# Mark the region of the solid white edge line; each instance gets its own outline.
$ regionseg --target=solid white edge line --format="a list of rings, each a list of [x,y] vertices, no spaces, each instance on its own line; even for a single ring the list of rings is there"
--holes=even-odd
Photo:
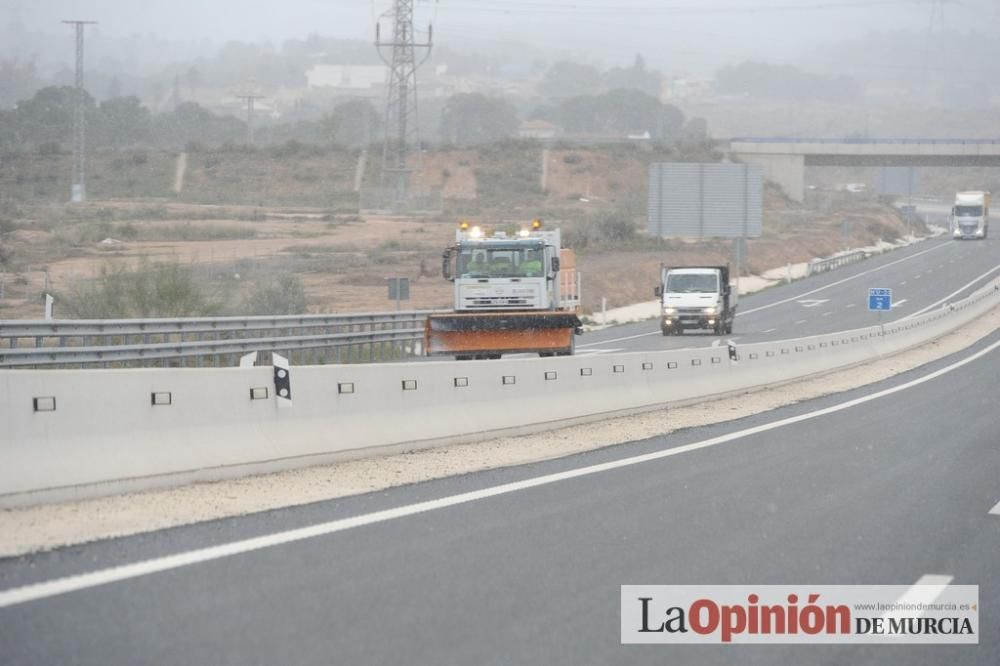
[[[949,243],[943,242],[934,247],[905,257],[876,268],[871,269],[801,294],[779,301],[741,312],[738,311],[736,317],[739,317],[797,300],[810,295],[858,278],[936,250],[949,245]],[[622,341],[662,334],[659,330],[651,332],[643,333],[619,338],[615,338],[599,342],[580,344],[576,348]]]
[[[824,286],[802,294],[779,301],[742,312],[739,312],[737,316],[742,316],[780,305],[788,302],[797,300],[802,298],[875,272],[942,248],[949,246],[949,243],[943,242],[933,247],[872,269],[842,279]]]
[[[992,269],[984,273],[943,298],[901,319],[902,320],[910,319],[930,310],[939,305],[945,302],[1000,269],[1000,263]]]
[[[900,605],[917,604],[931,604],[940,596],[952,581],[954,577],[946,575],[928,574],[923,576],[902,595],[895,602]],[[882,618],[910,617],[914,615],[912,611],[898,610],[885,613]],[[922,616],[923,612],[916,615]]]
[[[354,528],[459,505],[558,482],[663,459],[714,446],[838,412],[918,386],[977,360],[1000,346],[998,341],[981,350],[952,364],[905,383],[835,405],[701,441],[654,452],[574,469],[451,496],[258,537],[190,551],[10,589],[0,592],[0,608],[7,607],[164,571],[339,532]]]

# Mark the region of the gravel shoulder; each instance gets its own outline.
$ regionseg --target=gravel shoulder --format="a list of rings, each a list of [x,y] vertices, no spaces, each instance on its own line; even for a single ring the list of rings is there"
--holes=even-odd
[[[354,495],[454,475],[561,457],[630,441],[668,434],[677,430],[733,420],[810,399],[874,383],[964,349],[1000,327],[1000,309],[996,309],[972,325],[923,346],[869,364],[790,383],[711,401],[518,437],[508,437],[250,477],[73,502],[0,511],[0,557],[18,555],[75,544]]]

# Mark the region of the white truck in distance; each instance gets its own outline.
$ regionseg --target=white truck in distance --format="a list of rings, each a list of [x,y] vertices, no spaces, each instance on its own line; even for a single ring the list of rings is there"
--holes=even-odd
[[[731,334],[737,305],[730,286],[729,266],[685,267],[661,267],[661,282],[654,292],[661,300],[661,328],[663,335],[682,334],[684,329],[712,329],[716,335]]]
[[[981,191],[957,192],[951,216],[953,239],[984,239],[988,236],[990,192]]]

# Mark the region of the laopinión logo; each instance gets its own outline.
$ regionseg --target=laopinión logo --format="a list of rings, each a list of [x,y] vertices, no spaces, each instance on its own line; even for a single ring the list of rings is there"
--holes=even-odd
[[[977,644],[979,635],[978,586],[959,585],[875,586],[646,586],[624,585],[621,589],[621,643],[704,644],[735,643],[956,643]]]

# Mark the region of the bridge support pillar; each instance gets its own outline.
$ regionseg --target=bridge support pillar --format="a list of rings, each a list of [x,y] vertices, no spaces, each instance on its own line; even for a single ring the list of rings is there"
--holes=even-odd
[[[804,173],[805,159],[803,155],[787,154],[758,154],[734,153],[733,157],[747,163],[759,165],[763,168],[764,178],[780,186],[789,198],[800,203],[804,201],[805,192]]]

